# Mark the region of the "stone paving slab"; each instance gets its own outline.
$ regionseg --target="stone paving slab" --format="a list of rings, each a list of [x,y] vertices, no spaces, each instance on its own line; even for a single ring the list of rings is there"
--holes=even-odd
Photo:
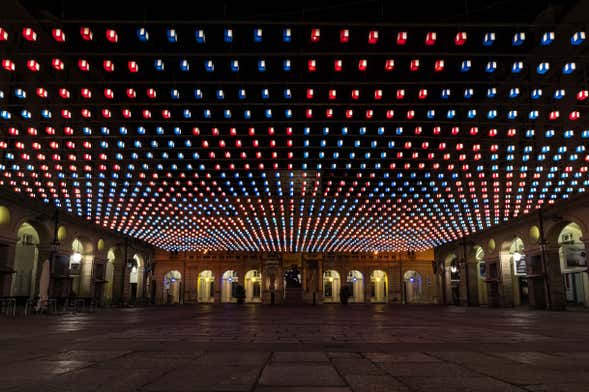
[[[305,363],[272,363],[265,367],[260,378],[259,384],[265,386],[294,386],[298,385],[311,387],[318,386],[345,386],[345,383],[332,366],[328,365]]]
[[[465,392],[470,391],[493,392],[524,392],[525,389],[500,381],[490,377],[456,377],[452,376],[444,377],[437,376],[433,377],[401,377],[400,380],[414,391],[442,391]]]
[[[120,392],[139,390],[147,383],[162,377],[164,370],[154,369],[137,369],[131,372],[126,369],[108,369],[87,368],[61,375],[42,383],[27,385],[16,390],[29,391],[60,392],[64,391],[71,392],[109,391]]]
[[[434,357],[418,352],[379,352],[375,353],[366,353],[365,357],[375,362],[440,362],[440,360]]]
[[[421,363],[417,362],[400,362],[392,363],[386,362],[379,365],[389,374],[396,377],[408,376],[423,377],[444,377],[446,376],[459,378],[473,376],[477,376],[477,374],[465,367],[459,365],[448,363],[437,363],[425,362]]]
[[[525,386],[528,391],[539,392],[579,392],[587,390],[587,384],[560,383],[556,384],[546,384]]]
[[[255,389],[256,392],[352,392],[351,388],[345,387],[318,387],[314,386],[312,387],[275,387],[277,386],[268,387],[260,386]]]
[[[328,358],[326,354],[322,352],[275,352],[272,356],[272,361],[275,362],[328,362]]]
[[[261,367],[254,367],[234,366],[230,367],[212,366],[205,367],[196,365],[195,366],[187,367],[170,371],[154,382],[144,386],[142,390],[151,392],[162,391],[250,391],[255,383],[260,373]]]
[[[348,358],[335,358],[337,359],[332,359],[332,363],[340,374],[347,375],[386,375],[386,371],[380,367],[376,364],[366,359]]]
[[[345,379],[354,392],[404,392],[409,391],[409,387],[393,377],[389,375],[346,375]]]

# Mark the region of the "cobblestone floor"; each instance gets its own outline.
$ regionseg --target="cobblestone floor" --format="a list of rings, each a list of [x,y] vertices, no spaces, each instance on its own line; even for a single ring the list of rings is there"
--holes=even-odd
[[[186,306],[102,310],[96,313],[11,319],[0,318],[0,391],[282,391],[287,392],[404,391],[589,391],[589,312],[558,312],[427,306],[399,306],[327,305],[314,307],[228,306]]]

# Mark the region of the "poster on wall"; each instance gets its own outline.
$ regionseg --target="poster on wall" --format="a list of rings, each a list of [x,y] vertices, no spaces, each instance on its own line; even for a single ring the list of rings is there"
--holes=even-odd
[[[479,273],[480,277],[485,278],[486,276],[486,264],[484,262],[480,262],[482,263],[479,263]]]
[[[585,247],[582,245],[569,244],[567,245],[562,245],[560,249],[561,268],[563,272],[573,272],[584,271],[587,269],[586,254]]]
[[[525,255],[517,253],[515,253],[512,255],[514,266],[514,275],[519,276],[523,276],[527,275],[527,266],[526,259]]]

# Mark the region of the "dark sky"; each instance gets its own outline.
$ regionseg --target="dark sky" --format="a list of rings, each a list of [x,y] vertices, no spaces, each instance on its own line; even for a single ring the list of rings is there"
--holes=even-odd
[[[575,1],[559,0],[494,0],[443,0],[433,1],[413,0],[309,1],[305,0],[287,1],[258,2],[238,0],[188,1],[167,0],[163,1],[102,0],[98,1],[62,0],[49,1],[43,0],[19,0],[22,4],[34,14],[45,12],[70,19],[175,20],[243,19],[305,21],[351,21],[355,20],[393,22],[495,22],[533,22],[539,14],[549,15],[549,22],[557,22],[560,16]]]

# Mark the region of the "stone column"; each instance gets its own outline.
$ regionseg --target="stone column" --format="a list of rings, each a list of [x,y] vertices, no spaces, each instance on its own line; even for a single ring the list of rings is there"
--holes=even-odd
[[[213,270],[214,276],[214,303],[216,304],[220,304],[221,302],[221,292],[222,288],[223,276],[222,276],[224,271],[220,269],[215,269],[217,270]]]
[[[373,282],[371,281],[370,270],[360,270],[362,273],[364,278],[363,281],[364,285],[363,289],[364,297],[364,303],[366,304],[370,304],[371,302],[371,286]]]
[[[532,309],[546,309],[547,305],[546,298],[546,289],[545,276],[542,264],[542,256],[541,249],[535,247],[530,249],[526,249],[526,260],[528,292],[529,307]]]
[[[584,294],[584,305],[585,307],[589,307],[589,274],[587,270],[583,272],[582,273],[583,288]],[[584,243],[585,251],[589,250],[589,239],[581,239]]]
[[[81,262],[80,268],[79,283],[79,288],[76,288],[78,297],[89,297],[92,295],[94,286],[93,277],[94,255],[83,255]]]
[[[319,279],[320,265],[319,267],[320,262],[319,258],[314,257],[310,259],[303,258],[302,263],[302,273],[301,273],[303,292],[303,302],[309,304],[313,304],[313,297],[315,297],[315,302],[318,303],[318,289],[319,285],[318,283]]]
[[[97,300],[101,306],[103,305],[104,299],[104,292],[106,273],[106,268],[108,260],[102,255],[100,256],[95,256],[94,258],[92,275],[91,276],[91,286],[89,296]]]
[[[317,274],[316,285],[316,303],[319,304],[323,304],[323,270],[324,272],[323,265],[324,261],[323,259],[319,261],[318,262]]]
[[[468,295],[467,280],[469,283],[470,278],[467,274],[467,267],[468,267],[463,258],[458,258],[458,267],[460,276],[460,280],[458,284],[459,294],[459,304],[462,306],[466,306],[468,303]]]
[[[436,260],[436,272],[435,276],[436,292],[437,304],[445,305],[446,301],[445,282],[445,269],[443,261]]]
[[[390,267],[386,269],[383,270],[387,273],[387,299],[388,303],[400,303],[399,299],[395,294],[394,289],[393,291],[394,282],[398,279],[399,275],[398,272],[396,275],[396,271],[394,268]]]
[[[514,306],[513,282],[513,278],[511,258],[511,254],[507,251],[501,251],[499,254],[499,261],[498,265],[499,269],[499,279],[500,283],[499,288],[499,301],[502,307],[510,307]]]
[[[40,295],[40,282],[43,266],[44,263],[50,259],[51,255],[51,245],[38,245],[37,269],[36,274],[34,295],[35,297]],[[49,295],[46,292],[45,295]],[[51,271],[48,272],[51,274]]]
[[[445,304],[448,305],[453,305],[454,303],[453,291],[452,289],[453,285],[451,276],[452,276],[450,268],[450,264],[448,264],[444,263],[443,283],[444,287],[445,299]]]
[[[560,263],[559,247],[549,246],[545,250],[544,254],[545,256],[545,265],[546,269],[545,274],[549,290],[549,299],[550,301],[549,306],[551,310],[564,310],[566,307],[566,297]]]
[[[499,283],[500,275],[500,260],[498,255],[493,257],[488,257],[485,259],[486,267],[486,275],[485,284],[487,285],[488,301],[488,307],[499,307],[501,303],[500,292],[500,281]]]
[[[467,275],[469,279],[465,279],[465,282],[468,281],[468,290],[467,292],[469,296],[468,299],[470,300],[467,303],[471,306],[479,306],[479,291],[478,278],[479,274],[478,269],[478,262],[472,257],[467,260],[466,266],[465,277]]]
[[[128,279],[126,275],[126,262],[121,259],[116,260],[114,264],[113,279],[113,288],[112,303],[121,305],[126,302],[126,292],[129,292],[124,287],[125,283]],[[125,275],[124,280],[122,275],[124,271]]]
[[[194,268],[189,267],[186,272],[186,276],[183,280],[185,285],[186,295],[184,302],[187,303],[197,303],[197,291],[198,271]]]
[[[2,269],[5,269],[7,272],[14,269],[16,247],[17,239],[15,238],[6,239],[2,238],[2,246],[3,255],[5,263]],[[11,295],[13,279],[15,274],[11,273],[0,273],[0,296],[9,296]]]

